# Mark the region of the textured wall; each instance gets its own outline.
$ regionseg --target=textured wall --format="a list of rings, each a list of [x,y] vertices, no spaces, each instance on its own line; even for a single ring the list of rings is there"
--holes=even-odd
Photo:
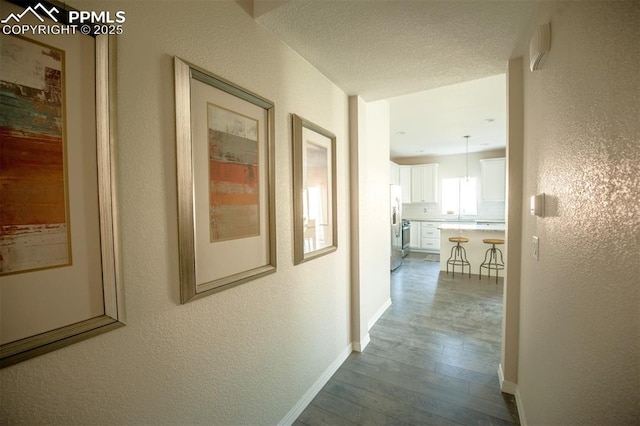
[[[74,2],[74,6],[88,10],[126,10],[125,34],[119,36],[118,63],[118,167],[123,270],[128,326],[0,371],[0,424],[274,424],[281,420],[313,383],[350,343],[349,323],[348,111],[346,95],[249,17],[236,2],[198,1],[164,2]],[[185,305],[179,305],[173,54],[228,79],[275,102],[278,273]],[[338,213],[338,251],[297,267],[292,264],[292,218],[290,113],[298,113],[337,135]]]
[[[542,4],[539,23],[551,21],[551,51],[543,70],[531,74],[525,61],[525,88],[524,204],[535,193],[547,193],[546,218],[523,215],[521,320],[518,388],[528,424],[637,424],[639,417],[639,310],[640,244],[640,148],[639,143],[640,9],[637,2],[559,2]],[[540,261],[533,260],[531,246],[532,234],[540,237]]]

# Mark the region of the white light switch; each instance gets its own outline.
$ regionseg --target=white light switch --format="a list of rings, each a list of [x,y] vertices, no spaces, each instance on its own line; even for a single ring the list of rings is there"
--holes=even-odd
[[[539,260],[539,239],[537,236],[533,236],[533,255],[536,260]]]

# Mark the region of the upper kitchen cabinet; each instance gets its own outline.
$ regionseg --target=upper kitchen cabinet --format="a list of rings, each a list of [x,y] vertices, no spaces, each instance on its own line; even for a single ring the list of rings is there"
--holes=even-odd
[[[493,159],[488,159],[480,160],[481,170],[481,181],[482,201],[498,201],[505,202],[506,160],[505,158],[495,158]]]
[[[403,203],[410,203],[412,199],[411,194],[411,166],[407,165],[399,165],[399,176]]]
[[[416,203],[437,203],[437,186],[438,164],[424,164],[422,165],[416,165],[411,167],[411,202]]]

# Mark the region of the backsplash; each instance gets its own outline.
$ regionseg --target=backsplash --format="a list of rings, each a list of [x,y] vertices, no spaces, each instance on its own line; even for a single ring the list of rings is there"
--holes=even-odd
[[[445,215],[441,213],[441,203],[412,203],[410,204],[403,204],[403,210],[402,214],[404,219],[425,220],[431,219],[458,220],[458,215]],[[504,221],[505,217],[505,202],[480,202],[478,205],[478,214],[475,216],[463,216],[459,219],[472,221],[477,220],[500,220]]]
[[[505,220],[505,210],[506,206],[504,201],[502,202],[482,202],[478,204],[478,218],[483,219],[498,219]]]

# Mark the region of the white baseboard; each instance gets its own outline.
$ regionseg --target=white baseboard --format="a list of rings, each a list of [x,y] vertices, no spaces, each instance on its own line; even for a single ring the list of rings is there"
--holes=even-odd
[[[498,367],[498,372],[500,383],[500,387],[502,392],[510,394],[515,396],[519,419],[522,426],[527,426],[528,424],[525,417],[523,403],[519,391],[517,384],[509,381],[504,380],[503,368],[500,363]]]
[[[498,372],[501,391],[508,394],[515,395],[516,390],[517,386],[514,382],[507,381],[504,379],[503,368],[501,364],[499,364],[498,368]]]
[[[527,422],[524,409],[523,402],[521,398],[520,393],[518,389],[516,389],[515,394],[516,403],[518,411],[520,422],[522,426],[528,426],[528,422]]]
[[[391,299],[386,300],[383,304],[374,315],[368,322],[368,326],[367,330],[370,330],[384,313],[391,305],[392,303]]]
[[[357,352],[363,352],[365,348],[368,344],[370,341],[370,336],[367,332],[366,335],[362,337],[361,341],[359,342],[353,342],[352,347],[353,345],[353,350]]]
[[[391,299],[389,299],[383,303],[383,304],[368,322],[368,326],[367,330],[370,330],[384,313],[392,304]],[[360,342],[353,342],[353,350],[357,352],[363,352],[365,348],[370,342],[370,336],[368,332],[361,338]]]
[[[349,344],[338,356],[321,375],[305,393],[302,397],[278,424],[280,426],[289,426],[296,420],[308,405],[315,397],[352,352],[352,344]]]

